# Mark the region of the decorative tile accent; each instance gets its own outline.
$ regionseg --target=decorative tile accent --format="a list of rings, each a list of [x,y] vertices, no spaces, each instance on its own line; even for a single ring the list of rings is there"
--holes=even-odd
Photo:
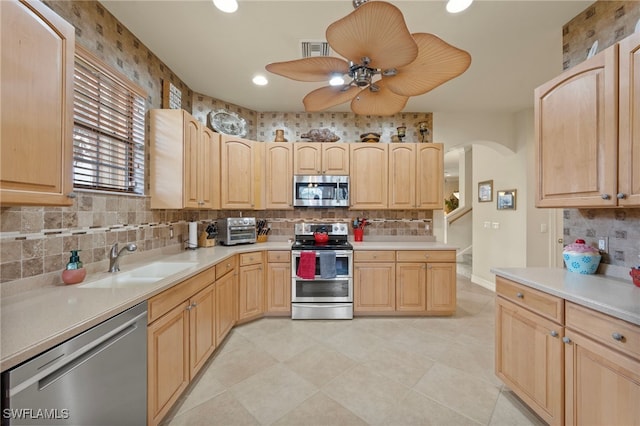
[[[598,53],[633,33],[636,23],[640,17],[640,1],[607,1],[599,0],[563,26],[563,69],[568,69],[584,61],[594,41],[598,40]]]

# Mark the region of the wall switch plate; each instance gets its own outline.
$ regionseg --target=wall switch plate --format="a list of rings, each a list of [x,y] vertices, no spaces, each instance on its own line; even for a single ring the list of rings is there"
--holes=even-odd
[[[608,237],[598,237],[598,249],[599,251],[604,253],[608,253]]]
[[[493,229],[499,229],[500,225],[499,222],[493,222],[492,225]]]

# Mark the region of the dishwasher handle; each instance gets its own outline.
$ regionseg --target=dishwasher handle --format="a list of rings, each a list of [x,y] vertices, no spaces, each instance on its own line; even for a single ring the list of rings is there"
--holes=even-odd
[[[39,382],[39,388],[43,389],[108,347],[132,332],[139,326],[137,323],[141,318],[146,320],[147,312],[145,311],[117,327],[104,334],[73,352],[58,358],[46,368],[42,370],[38,373],[19,383],[9,389],[9,398],[13,397],[37,382]]]

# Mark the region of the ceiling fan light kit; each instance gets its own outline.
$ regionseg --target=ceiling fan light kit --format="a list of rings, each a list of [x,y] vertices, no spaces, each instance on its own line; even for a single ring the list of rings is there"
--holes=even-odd
[[[213,0],[214,5],[220,10],[226,13],[234,13],[238,8],[238,4],[236,0]]]
[[[304,97],[303,102],[306,112],[321,111],[351,101],[351,109],[355,114],[388,116],[398,113],[405,107],[409,97],[423,94],[463,73],[471,64],[471,56],[465,51],[450,45],[432,34],[422,33],[411,34],[399,9],[392,4],[382,1],[353,0],[355,10],[343,18],[331,24],[326,30],[326,39],[332,50],[347,60],[330,56],[309,57],[297,60],[273,63],[266,66],[268,71],[293,80],[308,82],[318,82],[331,80],[338,76],[347,76],[352,80],[348,83],[336,86],[328,85],[312,91]]]

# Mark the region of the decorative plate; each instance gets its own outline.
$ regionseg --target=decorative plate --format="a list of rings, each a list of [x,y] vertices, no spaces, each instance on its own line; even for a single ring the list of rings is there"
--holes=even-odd
[[[224,110],[218,110],[216,111],[211,111],[208,115],[209,122],[212,129],[220,133],[234,136],[243,137],[247,135],[246,121],[241,117],[235,113]]]

